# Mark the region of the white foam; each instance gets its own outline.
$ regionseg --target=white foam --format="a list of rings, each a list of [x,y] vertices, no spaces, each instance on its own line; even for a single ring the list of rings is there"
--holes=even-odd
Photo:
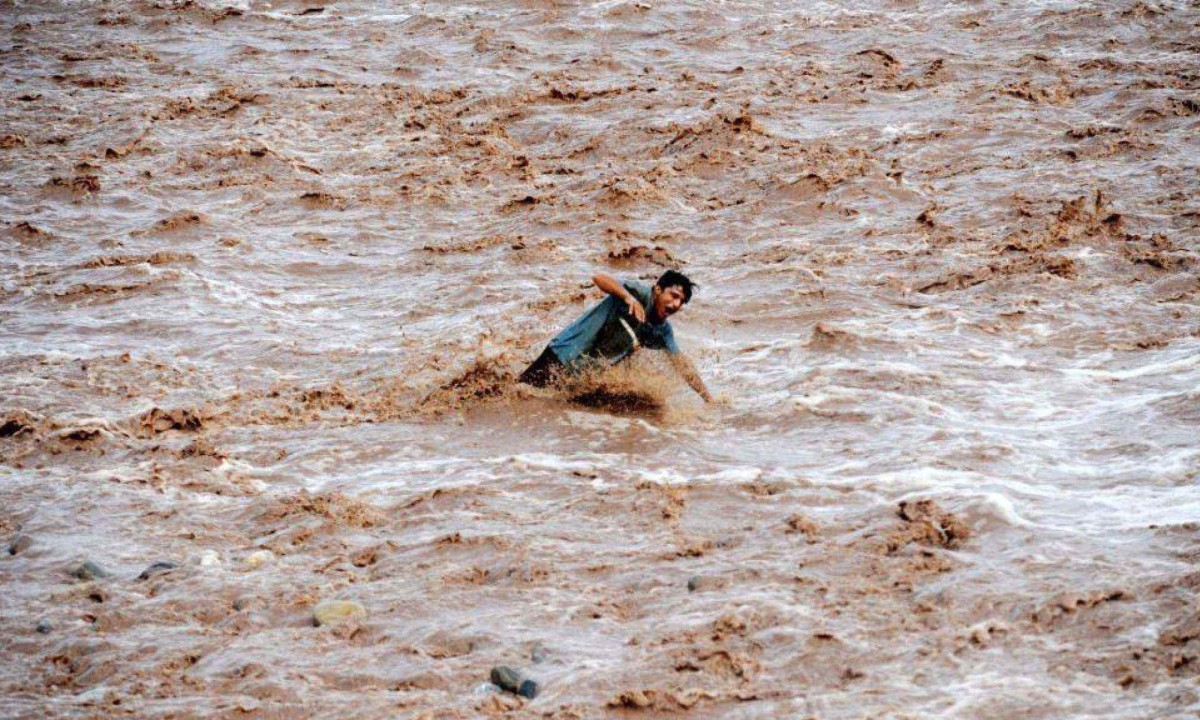
[[[1120,371],[1113,371],[1089,368],[1078,368],[1066,369],[1061,372],[1069,376],[1078,376],[1103,379],[1111,379],[1122,380],[1157,375],[1178,373],[1196,367],[1200,364],[1200,352],[1181,359],[1159,363],[1152,363],[1132,369]]]
[[[653,470],[643,470],[638,473],[638,477],[643,480],[658,483],[672,485],[679,485],[688,483],[688,478],[678,471],[667,468]]]
[[[729,467],[713,473],[702,474],[694,476],[696,480],[703,480],[734,484],[738,483],[753,482],[759,480],[763,475],[763,469],[751,466]]]
[[[594,472],[598,464],[594,459],[582,460],[579,456],[567,457],[545,453],[528,453],[488,458],[482,461],[489,464],[509,465],[522,470],[542,470],[556,472],[571,472],[575,471],[588,473]]]
[[[1012,500],[1004,494],[997,492],[986,492],[979,495],[980,503],[988,510],[989,514],[1012,526],[1031,527],[1036,524],[1021,516],[1016,510]]]

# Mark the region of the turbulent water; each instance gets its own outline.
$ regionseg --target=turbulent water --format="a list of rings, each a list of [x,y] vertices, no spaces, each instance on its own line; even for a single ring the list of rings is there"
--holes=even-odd
[[[0,233],[0,537],[13,544],[0,560],[0,716],[248,717],[1165,718],[1200,713],[1200,262],[1200,6],[1193,2],[507,2],[22,2],[0,1]],[[623,374],[647,402],[632,410],[516,386],[513,379],[559,328],[600,299],[592,273],[649,279],[677,266],[701,285],[673,327],[720,402],[706,406],[650,353]],[[499,663],[519,668],[542,685],[535,700],[499,692],[487,679]],[[360,602],[367,616],[316,628],[312,610],[330,598]],[[92,580],[71,575],[87,559],[112,573]],[[155,561],[177,565],[136,580]]]

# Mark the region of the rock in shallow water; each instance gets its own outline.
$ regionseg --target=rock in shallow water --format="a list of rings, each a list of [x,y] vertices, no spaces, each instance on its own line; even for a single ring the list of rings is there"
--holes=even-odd
[[[34,543],[30,536],[23,534],[18,534],[13,539],[8,547],[8,553],[11,555],[16,555],[27,549]]]
[[[262,601],[258,598],[254,596],[241,596],[234,599],[232,603],[232,607],[235,611],[240,612],[252,609],[261,609],[263,605]]]
[[[323,626],[345,621],[365,619],[367,615],[367,611],[363,605],[355,601],[333,600],[320,603],[313,609],[313,620],[315,626]]]
[[[47,620],[40,620],[36,626],[35,631],[41,634],[46,634],[50,633],[53,629],[53,625]]]
[[[110,577],[111,573],[97,563],[89,560],[82,563],[71,571],[71,575],[80,580],[88,581]]]
[[[710,576],[696,575],[689,578],[687,582],[687,587],[690,592],[701,592],[726,588],[729,584],[729,580],[725,578]]]
[[[504,690],[531,699],[535,698],[539,691],[539,685],[535,680],[525,677],[516,669],[506,666],[497,666],[492,668],[490,678],[492,683]]]
[[[176,564],[164,561],[162,562],[156,562],[147,567],[137,578],[139,580],[146,580],[152,577],[166,573],[176,568]]]
[[[201,555],[199,559],[199,564],[204,567],[212,567],[219,566],[221,563],[220,555],[214,550],[206,550]]]

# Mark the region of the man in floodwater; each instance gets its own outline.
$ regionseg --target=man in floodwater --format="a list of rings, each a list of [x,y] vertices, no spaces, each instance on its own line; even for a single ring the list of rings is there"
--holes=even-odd
[[[714,400],[692,363],[678,348],[668,318],[677,312],[692,298],[693,282],[676,270],[668,270],[650,287],[633,279],[621,282],[603,273],[596,274],[592,281],[609,296],[560,332],[542,353],[520,376],[520,382],[539,387],[551,384],[557,375],[616,364],[629,357],[640,347],[667,351],[674,368],[693,390],[707,402]]]

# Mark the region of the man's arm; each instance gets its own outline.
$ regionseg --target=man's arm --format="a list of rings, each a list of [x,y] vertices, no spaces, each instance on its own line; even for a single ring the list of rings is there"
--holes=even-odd
[[[629,312],[637,319],[639,323],[646,321],[645,307],[615,278],[603,273],[598,273],[592,278],[595,285],[604,292],[614,296],[626,303],[629,308]]]
[[[681,353],[670,353],[669,357],[674,368],[691,388],[700,395],[705,402],[712,402],[713,398],[691,361],[686,356]]]

